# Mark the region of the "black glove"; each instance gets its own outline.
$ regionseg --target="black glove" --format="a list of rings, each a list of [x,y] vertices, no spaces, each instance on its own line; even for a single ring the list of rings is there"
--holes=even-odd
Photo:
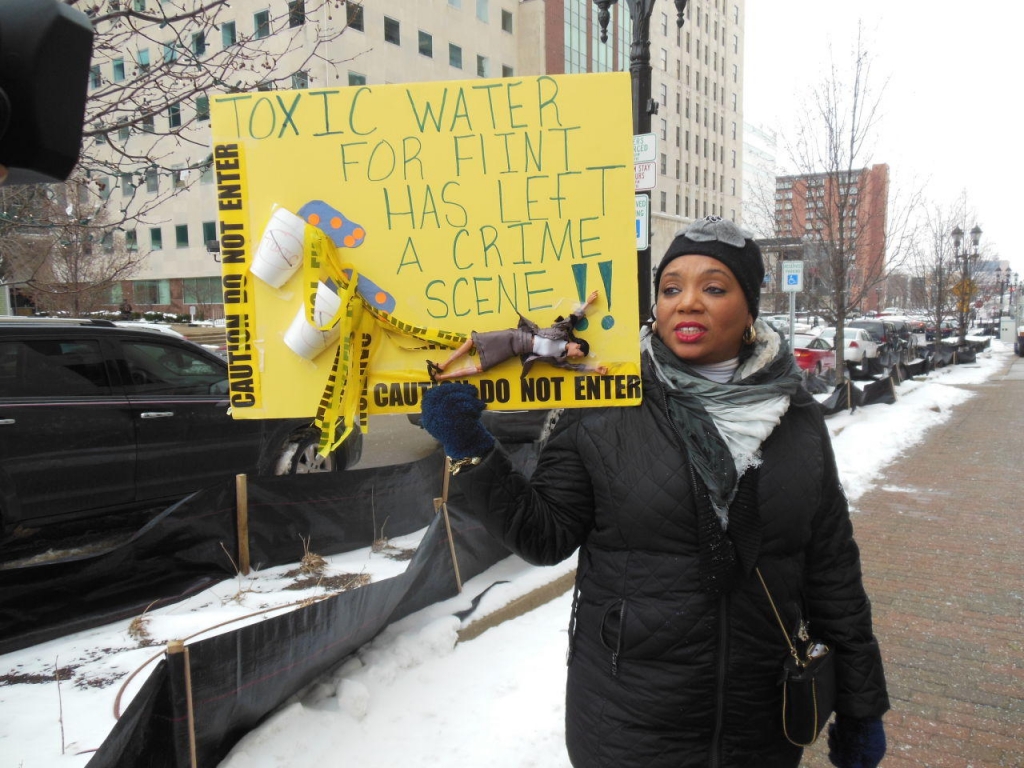
[[[830,724],[828,733],[829,759],[836,768],[876,768],[886,753],[886,738],[881,718],[856,719],[837,714],[835,722]]]
[[[478,418],[486,406],[479,398],[477,389],[473,384],[459,383],[444,383],[429,390],[422,396],[421,425],[432,436],[440,442],[447,456],[455,460],[472,457],[481,457],[491,449],[495,440],[482,424]]]

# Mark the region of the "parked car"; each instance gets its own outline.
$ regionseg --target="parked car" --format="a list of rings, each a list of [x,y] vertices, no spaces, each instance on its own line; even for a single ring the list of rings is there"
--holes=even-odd
[[[940,338],[947,338],[957,333],[958,331],[955,321],[946,317],[940,322],[938,334]],[[928,321],[925,326],[925,339],[932,342],[936,336],[936,326],[934,321]]]
[[[809,373],[820,375],[825,371],[836,367],[836,354],[831,342],[825,338],[803,334],[796,334],[793,338],[792,348],[794,357],[797,364],[801,369]]]
[[[904,346],[903,342],[894,324],[885,318],[866,319],[863,318],[847,322],[846,327],[860,328],[867,331],[873,340],[878,344],[878,355],[889,352],[902,353]]]
[[[110,322],[5,318],[0,321],[0,536],[19,526],[30,527],[169,504],[205,486],[241,473],[271,475],[331,471],[354,465],[362,454],[362,436],[358,429],[326,460],[317,456],[318,433],[309,419],[234,420],[228,412],[228,366],[222,358],[196,344],[160,331],[119,327]]]
[[[845,362],[861,363],[866,359],[876,358],[878,354],[878,345],[865,329],[844,326],[843,334],[845,347],[843,357]],[[827,340],[834,348],[837,331],[836,327],[830,327],[823,330],[819,337]]]

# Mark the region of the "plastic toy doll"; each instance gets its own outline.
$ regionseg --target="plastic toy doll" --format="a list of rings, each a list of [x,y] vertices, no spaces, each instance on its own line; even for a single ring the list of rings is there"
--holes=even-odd
[[[565,369],[606,374],[607,366],[591,367],[570,361],[584,359],[589,353],[589,344],[572,333],[583,318],[587,308],[597,300],[598,292],[593,290],[584,304],[567,318],[559,317],[550,327],[542,328],[521,315],[517,328],[486,332],[472,332],[470,338],[458,348],[441,365],[427,360],[428,373],[432,381],[437,382],[479,374],[513,357],[520,356],[523,366],[521,376],[525,377],[534,363],[543,362]],[[452,363],[474,350],[478,353],[479,363],[449,371]]]

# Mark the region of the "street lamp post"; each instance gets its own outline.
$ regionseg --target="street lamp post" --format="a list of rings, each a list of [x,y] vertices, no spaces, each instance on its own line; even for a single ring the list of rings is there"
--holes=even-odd
[[[632,81],[632,116],[635,135],[650,133],[651,128],[651,116],[657,113],[658,102],[651,98],[652,69],[650,62],[650,21],[656,0],[626,0],[632,24],[632,38],[630,48],[630,70]],[[650,239],[650,217],[648,217],[647,248],[638,252],[638,292],[641,323],[645,322],[652,307],[651,289],[652,277]],[[597,6],[601,42],[607,42],[607,29],[611,14],[608,7],[617,4],[618,0],[593,0]],[[683,27],[684,13],[688,0],[673,0],[677,11],[677,27]]]
[[[997,322],[1000,321],[1003,315],[1003,301],[1004,293],[1008,287],[1011,273],[1009,266],[1004,273],[1001,267],[997,267],[995,271],[999,296],[997,315]]]
[[[970,249],[964,241],[964,232],[959,226],[955,227],[951,234],[954,247],[954,257],[960,268],[961,280],[957,288],[959,331],[959,345],[964,345],[966,336],[968,315],[973,294],[972,269],[979,257],[978,248],[982,231],[976,224],[970,231]]]

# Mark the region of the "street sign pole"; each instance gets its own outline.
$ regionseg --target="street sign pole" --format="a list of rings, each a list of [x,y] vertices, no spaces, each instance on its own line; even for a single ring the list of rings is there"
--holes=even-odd
[[[796,293],[803,291],[803,262],[786,260],[781,262],[782,272],[782,291],[789,293],[789,340],[792,347],[795,331]]]
[[[651,190],[655,186],[657,178],[657,135],[649,132],[640,133],[634,114],[634,162],[637,217],[637,228],[639,321],[641,325],[646,321],[652,306],[651,289],[652,277],[650,243],[651,238],[650,217]],[[646,131],[650,129],[650,116],[646,115]]]

